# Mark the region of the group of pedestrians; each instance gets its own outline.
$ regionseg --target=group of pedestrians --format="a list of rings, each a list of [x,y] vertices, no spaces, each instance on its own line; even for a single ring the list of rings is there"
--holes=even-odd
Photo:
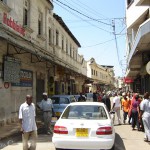
[[[145,135],[144,140],[150,142],[150,96],[148,92],[145,93],[143,98],[138,95],[140,94],[136,93],[132,94],[129,92],[127,93],[122,93],[122,95],[120,95],[117,93],[115,93],[113,100],[113,105],[111,111],[114,111],[117,116],[118,120],[118,124],[121,125],[122,123],[121,119],[120,110],[123,110],[123,124],[127,124],[126,123],[128,117],[128,124],[131,124],[132,130],[135,130],[136,127],[138,131],[144,131],[145,133]],[[113,119],[114,122],[115,118],[115,116]]]

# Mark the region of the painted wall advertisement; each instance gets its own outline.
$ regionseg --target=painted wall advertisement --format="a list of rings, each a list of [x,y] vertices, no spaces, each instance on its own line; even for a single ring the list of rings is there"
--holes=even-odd
[[[29,70],[21,69],[20,72],[20,82],[18,83],[12,83],[12,86],[28,87],[32,87],[33,83],[33,72]]]

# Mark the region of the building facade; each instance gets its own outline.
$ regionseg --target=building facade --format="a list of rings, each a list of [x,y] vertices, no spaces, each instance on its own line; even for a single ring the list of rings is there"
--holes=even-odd
[[[27,94],[32,94],[34,103],[41,101],[43,92],[48,92],[49,96],[56,94],[67,94],[65,93],[73,94],[78,91],[82,90],[83,84],[86,79],[86,62],[83,57],[78,54],[78,47],[80,47],[80,43],[76,39],[60,17],[53,13],[53,4],[52,0],[6,0],[1,0],[0,3],[0,71],[0,93],[1,97],[0,114],[0,125],[11,122],[16,120],[18,116],[18,112],[20,104],[24,102]]]
[[[149,66],[148,62],[150,61],[150,12],[150,1],[148,0],[126,0],[126,14],[127,34],[127,40],[126,44],[127,48],[126,52],[127,58],[127,67],[126,76],[129,80],[134,81],[127,85],[130,87],[128,88],[133,90],[133,92],[137,92],[141,94],[142,94],[147,91],[150,92],[150,85]]]
[[[103,92],[105,90],[107,91],[113,89],[114,87],[114,75],[113,66],[102,66],[96,63],[95,59],[93,58],[91,58],[87,63],[87,77],[89,77],[89,81],[90,81],[92,82],[88,84],[89,88],[87,88],[88,92],[90,91],[94,92],[96,91]]]

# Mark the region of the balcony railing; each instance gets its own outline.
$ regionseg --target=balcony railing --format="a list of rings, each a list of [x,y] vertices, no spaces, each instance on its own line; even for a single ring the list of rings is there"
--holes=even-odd
[[[137,47],[142,37],[148,33],[150,33],[150,18],[147,20],[142,24],[140,26],[136,35],[132,48],[129,54],[128,61],[128,66],[129,64],[131,60],[131,59],[136,52]]]

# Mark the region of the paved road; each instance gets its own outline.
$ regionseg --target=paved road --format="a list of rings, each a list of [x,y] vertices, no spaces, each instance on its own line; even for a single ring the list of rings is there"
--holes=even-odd
[[[147,143],[143,141],[144,134],[143,132],[133,131],[132,132],[132,127],[131,129],[130,125],[122,125],[118,126],[115,126],[116,134],[116,141],[115,139],[116,150],[135,150],[133,149],[140,150],[150,150],[150,143]],[[51,141],[51,136],[47,135],[39,135],[38,140],[37,146],[37,150],[55,150],[53,143]],[[13,142],[13,139],[9,139],[9,141],[4,142],[6,143],[1,143],[0,145],[4,144],[7,145],[7,144],[9,145],[1,150],[21,150],[22,148],[22,143],[20,138],[20,142]]]
[[[150,143],[144,142],[143,137],[144,139],[144,133],[142,132],[136,131],[132,131],[132,129],[130,125],[126,124],[127,125],[118,125],[120,126],[115,125],[116,134],[116,138],[115,142],[116,148],[115,150],[146,150],[150,150]],[[42,135],[40,134],[38,138],[37,147],[37,149],[35,150],[55,150],[53,143],[51,141],[51,136],[47,135]],[[21,138],[20,136],[20,142],[14,142],[16,141],[12,139],[8,139],[10,140],[3,142],[5,143],[0,143],[0,150],[3,146],[4,145],[9,145],[5,147],[4,146],[3,150],[20,150],[22,149],[22,145]],[[116,121],[115,119],[115,123],[117,123]],[[122,116],[122,111],[121,114]],[[117,117],[116,118],[117,120]]]

